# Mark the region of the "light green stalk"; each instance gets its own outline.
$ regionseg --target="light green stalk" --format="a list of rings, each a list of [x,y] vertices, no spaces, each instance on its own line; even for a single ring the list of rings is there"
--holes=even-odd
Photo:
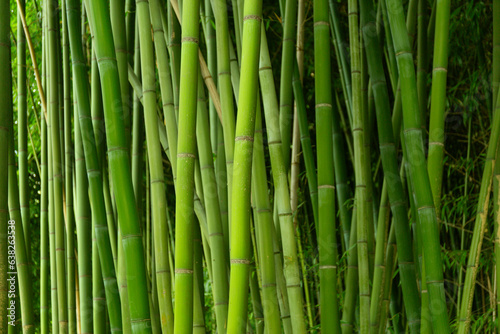
[[[130,172],[127,143],[124,133],[123,115],[119,80],[109,14],[105,3],[93,0],[87,0],[90,25],[93,32],[95,45],[95,52],[98,60],[102,87],[108,151],[109,166],[119,219],[120,227],[123,238],[124,255],[127,259],[126,271],[128,290],[130,305],[130,313],[133,333],[151,333],[151,326],[146,279],[146,273],[141,233],[137,211],[135,201]]]
[[[136,1],[136,5],[139,33],[142,81],[143,85],[143,100],[149,172],[150,170],[150,184],[153,228],[154,232],[156,281],[158,288],[158,293],[159,310],[162,315],[161,320],[162,330],[167,333],[173,333],[173,316],[171,295],[170,268],[168,254],[168,228],[166,222],[166,200],[165,183],[163,169],[162,155],[158,131],[158,123],[156,111],[156,98],[155,75],[153,45],[151,37],[151,24],[149,3],[145,1]],[[160,26],[159,10],[157,6],[150,11],[156,11],[156,30]],[[164,41],[164,36],[161,34],[155,38]],[[166,46],[163,45],[163,51],[166,56]]]
[[[228,321],[228,333],[244,333],[247,321],[247,308],[249,267],[251,255],[250,234],[250,199],[252,155],[255,125],[255,113],[257,105],[259,56],[261,38],[262,0],[247,0],[244,6],[244,17],[242,43],[242,53],[246,56],[242,59],[241,66],[239,105],[238,118],[236,128],[234,150],[234,164],[233,177],[239,182],[234,182],[232,186],[230,254],[231,268]]]
[[[434,49],[431,100],[430,120],[429,131],[429,142],[428,163],[429,177],[437,216],[440,217],[441,199],[441,193],[444,163],[443,159],[444,155],[444,130],[446,99],[446,90],[448,59],[448,49],[450,13],[450,0],[437,1],[436,16],[436,29]]]
[[[279,125],[278,106],[277,97],[275,93],[274,83],[267,41],[265,34],[264,28],[262,25],[262,40],[260,56],[261,56],[259,73],[261,85],[261,91],[264,108],[268,134],[268,142],[271,159],[271,166],[276,191],[275,195],[277,200],[277,211],[279,218],[283,251],[284,261],[284,271],[288,293],[292,326],[297,333],[304,333],[306,332],[303,310],[303,303],[302,290],[300,286],[300,275],[292,213],[290,203],[290,193],[288,185],[288,177],[287,168],[284,163],[283,158],[283,153]],[[243,102],[240,95],[240,107]]]
[[[199,27],[199,0],[187,0],[183,9],[184,16],[182,20],[182,43],[179,102],[179,135],[177,159],[176,210],[176,225],[175,240],[176,244],[175,261],[175,293],[174,332],[178,334],[192,332],[193,320],[193,240],[194,208],[194,172],[196,153],[196,142],[195,135],[196,117],[197,89],[193,89],[198,79],[198,49]]]

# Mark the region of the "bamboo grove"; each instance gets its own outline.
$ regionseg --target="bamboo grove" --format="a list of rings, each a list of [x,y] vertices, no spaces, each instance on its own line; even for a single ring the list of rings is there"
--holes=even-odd
[[[117,0],[0,0],[0,333],[232,333],[413,333],[500,333],[500,171],[498,143],[500,136],[500,0],[485,1],[415,0]]]

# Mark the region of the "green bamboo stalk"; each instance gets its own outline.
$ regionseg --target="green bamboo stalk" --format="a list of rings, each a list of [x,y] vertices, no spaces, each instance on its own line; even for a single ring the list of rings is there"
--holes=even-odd
[[[233,101],[233,90],[231,84],[231,74],[232,72],[230,64],[230,40],[228,26],[228,18],[226,1],[222,0],[212,0],[212,6],[214,11],[216,27],[217,60],[218,78],[218,86],[220,94],[222,113],[222,126],[224,141],[225,157],[226,163],[228,210],[228,221],[231,222],[233,175],[233,164],[235,148],[235,117]],[[238,95],[239,90],[234,93]]]
[[[31,262],[30,229],[29,191],[28,188],[28,161],[27,138],[27,132],[28,126],[27,122],[28,114],[27,106],[26,71],[26,40],[21,21],[21,10],[25,12],[25,1],[19,0],[19,7],[17,13],[17,112],[18,118],[17,122],[18,128],[18,136],[19,182],[21,213],[23,221],[24,238],[27,246],[27,251],[28,261]]]
[[[47,151],[47,126],[45,120],[42,118],[41,143],[41,187],[40,210],[40,324],[41,334],[49,334],[49,255],[48,212],[48,180]],[[82,259],[83,264],[84,259]]]
[[[228,333],[244,333],[247,321],[247,307],[249,266],[251,254],[250,241],[250,196],[252,155],[255,125],[255,114],[258,92],[258,72],[261,35],[260,29],[262,17],[262,0],[245,1],[244,8],[244,16],[242,40],[242,52],[245,56],[241,63],[241,70],[238,118],[236,128],[234,148],[234,164],[233,177],[239,182],[234,182],[232,186],[230,254],[231,270],[228,317]]]
[[[128,79],[127,73],[128,71],[128,54],[126,30],[125,11],[125,0],[114,0],[110,2],[110,14],[116,58],[119,73],[123,110],[123,118],[126,138],[129,146],[131,142],[131,114]]]
[[[369,16],[373,11],[372,2],[361,0],[361,20],[370,76],[373,83],[372,88],[376,107],[379,143],[387,190],[396,228],[396,238],[398,245],[398,257],[405,304],[411,332],[416,333],[420,331],[420,309],[418,291],[415,278],[416,276],[411,238],[407,216],[407,209],[401,179],[399,175],[397,157],[390,112],[390,103],[382,62],[382,57],[379,47],[379,41],[376,33],[375,18]],[[372,308],[378,308],[377,304],[372,304]]]
[[[173,10],[170,0],[167,7],[168,23],[168,46],[170,57],[170,61],[172,77],[172,81],[174,97],[174,106],[176,113],[176,117],[178,116],[179,104],[179,94],[180,72],[181,50],[181,30],[179,21]]]
[[[92,285],[93,307],[93,332],[96,334],[107,333],[106,324],[106,299],[104,289],[105,288],[102,275],[102,269],[99,257],[97,244],[95,236],[96,232],[94,215],[92,212]]]
[[[136,24],[135,7],[135,0],[126,0],[125,5],[125,11],[126,15],[125,19],[126,29],[126,41],[128,57],[128,62],[130,65],[134,64],[135,48],[134,42],[136,34],[136,30],[135,28]],[[128,97],[133,98],[132,93]]]
[[[300,135],[301,143],[308,182],[309,194],[311,198],[315,225],[317,225],[318,217],[318,200],[317,177],[309,130],[309,126],[302,85],[300,81],[300,75],[298,66],[296,63],[294,66],[293,86],[295,101],[296,101]]]
[[[105,4],[97,1],[87,1],[90,25],[95,37],[95,52],[98,59],[102,89],[108,149],[108,157],[110,166],[111,182],[114,186],[114,192],[118,214],[120,218],[120,228],[123,238],[124,255],[127,259],[126,271],[129,299],[134,302],[130,304],[130,313],[133,333],[151,333],[151,323],[149,313],[149,304],[147,292],[146,277],[142,240],[136,206],[129,204],[135,201],[128,161],[128,151],[124,134],[123,116],[118,72],[116,64],[109,14]]]
[[[273,241],[273,231],[274,227],[269,196],[267,192],[267,176],[265,166],[262,130],[262,117],[259,111],[256,115],[256,119],[252,169],[252,186],[253,202],[255,206],[254,214],[257,244],[257,252],[258,256],[262,290],[262,303],[264,311],[264,323],[269,333],[280,332],[281,327],[280,323],[277,294],[276,278],[277,276],[275,268]]]
[[[166,197],[161,148],[159,139],[156,109],[156,98],[155,75],[153,47],[151,36],[151,23],[149,3],[144,1],[136,1],[136,5],[139,33],[142,81],[143,85],[143,100],[148,158],[150,177],[150,187],[152,202],[152,213],[155,249],[156,282],[158,286],[158,293],[159,310],[162,315],[161,320],[162,330],[167,333],[173,333],[173,319],[172,302],[170,294],[171,287],[170,276],[170,269],[168,255],[168,228],[166,224]],[[161,24],[158,7],[151,6],[151,12],[156,11],[157,19],[156,29],[160,28]],[[155,38],[155,43],[164,42],[163,33]],[[164,56],[166,54],[166,46],[163,45]]]
[[[338,309],[337,290],[337,255],[335,199],[333,152],[332,113],[330,46],[329,40],[330,36],[328,12],[328,2],[324,0],[315,0],[314,5],[314,50],[315,72],[315,101],[317,136],[317,146],[318,182],[318,242],[320,259],[319,264],[320,294],[321,328],[326,332],[340,332],[340,321]]]
[[[436,30],[434,46],[433,67],[431,98],[431,104],[429,130],[429,141],[428,164],[429,176],[437,217],[440,218],[442,178],[444,164],[443,160],[444,154],[444,131],[446,95],[446,87],[448,60],[448,46],[450,14],[450,1],[438,1],[436,11]]]
[[[76,208],[75,212],[76,216],[77,236],[78,267],[79,281],[80,303],[79,307],[81,320],[81,333],[88,333],[92,332],[93,325],[92,298],[92,258],[88,251],[88,246],[91,242],[91,230],[90,203],[88,195],[88,183],[81,135],[79,122],[77,121],[74,124],[75,150],[75,185],[77,190],[76,195]],[[73,81],[73,86],[76,98],[76,92],[78,88],[75,81]],[[78,120],[78,111],[76,106],[74,111],[75,115],[74,119]]]
[[[346,278],[346,283],[343,312],[342,316],[341,325],[342,334],[351,334],[355,328],[355,313],[356,301],[359,287],[358,272],[358,252],[357,241],[356,206],[353,210],[349,244],[347,252],[347,262],[348,268]]]
[[[424,0],[419,0],[418,7],[418,26],[417,49],[417,84],[419,103],[421,117],[423,129],[427,123],[426,121],[427,117],[427,102],[428,98],[427,89],[427,73],[429,58],[427,42],[427,21],[426,8],[427,2]]]
[[[182,44],[179,101],[179,135],[177,159],[176,226],[175,239],[176,243],[175,262],[175,295],[183,297],[175,299],[174,326],[174,332],[179,334],[192,331],[193,321],[193,251],[194,197],[194,170],[196,154],[196,144],[195,137],[197,90],[191,88],[198,79],[198,59],[199,17],[199,0],[185,2],[186,7],[183,8],[184,17],[182,19]]]
[[[291,126],[293,122],[293,105],[292,84],[293,68],[296,58],[294,53],[296,38],[296,31],[298,4],[297,0],[286,1],[286,3],[283,14],[284,14],[282,53],[280,84],[280,111],[279,115],[280,119],[280,129],[283,153],[283,157],[286,169],[288,170],[290,165],[290,148],[292,136],[291,130]]]
[[[83,62],[83,55],[78,38],[80,34],[78,18],[77,6],[73,0],[68,1],[68,22],[70,38],[70,43],[73,59],[73,70],[75,78],[80,84],[77,88],[78,117],[85,156],[90,193],[90,199],[92,210],[92,218],[99,255],[100,268],[104,282],[107,306],[109,314],[111,329],[117,332],[122,332],[121,304],[115,269],[116,247],[113,253],[112,249],[112,242],[116,242],[116,236],[114,231],[109,231],[107,222],[105,201],[103,187],[107,186],[103,184],[103,170],[99,162],[99,156],[96,146],[96,139],[91,118],[88,82],[86,78],[86,72]],[[98,113],[95,109],[99,108],[99,101],[94,103],[99,97],[100,92],[93,92],[93,106],[92,115]],[[93,85],[97,84],[99,78],[94,77]],[[102,140],[102,137],[97,137],[97,140]]]
[[[209,116],[206,108],[204,87],[201,75],[199,75],[198,86],[197,127],[196,125],[198,150],[201,173],[204,191],[204,198],[206,211],[211,252],[213,278],[212,282],[214,305],[216,316],[218,332],[224,334],[227,321],[228,299],[228,287],[227,256],[228,252],[225,246],[217,189],[216,177],[214,170],[213,157],[210,144],[210,135],[211,129],[209,125]]]
[[[8,237],[8,241],[9,245],[14,245],[15,255],[15,266],[9,263],[8,272],[16,271],[18,274],[10,274],[9,281],[12,280],[18,284],[17,288],[19,292],[19,300],[21,304],[20,311],[22,319],[22,324],[23,334],[35,333],[35,329],[32,298],[31,272],[27,256],[26,245],[24,238],[23,225],[20,208],[19,195],[19,188],[17,177],[17,168],[15,160],[14,141],[13,135],[8,140],[9,146],[8,169],[8,201],[9,215],[10,219],[8,223],[7,232],[14,231],[14,240]],[[8,98],[6,114],[9,123],[10,133],[13,133],[12,102],[10,98]],[[10,77],[6,83],[7,89],[11,84]]]
[[[215,38],[216,38],[214,26],[215,24],[215,20],[210,0],[205,0],[204,3],[205,10],[204,11],[204,19],[203,23],[206,44],[207,46],[207,58],[208,68],[213,78],[215,84],[217,85],[217,76],[215,75],[217,72],[217,47]],[[210,107],[210,136],[213,154],[217,157],[218,139],[218,128],[220,123],[218,119],[217,113],[212,99],[210,99],[209,109]]]
[[[350,0],[348,3],[349,19],[349,31],[351,62],[352,92],[352,102],[354,150],[355,175],[356,189],[355,195],[357,208],[357,232],[359,279],[360,313],[360,333],[368,333],[369,329],[370,289],[369,252],[368,246],[369,234],[369,225],[373,223],[369,219],[369,212],[370,208],[367,205],[367,176],[365,172],[365,167],[368,162],[365,153],[365,137],[364,133],[365,117],[365,112],[363,109],[361,91],[362,80],[361,75],[361,53],[358,30],[358,5],[356,0]]]
[[[292,328],[299,333],[305,333],[305,326],[303,310],[303,299],[300,284],[300,275],[294,230],[292,213],[290,203],[290,191],[288,185],[287,169],[284,164],[283,157],[283,151],[281,147],[281,138],[279,126],[278,106],[277,97],[275,93],[274,84],[267,40],[265,34],[264,25],[261,29],[262,40],[260,54],[261,54],[259,75],[261,83],[261,91],[268,134],[268,142],[271,159],[271,165],[276,192],[275,194],[277,201],[277,212],[279,219],[283,251],[283,255],[286,260],[283,268],[285,276],[288,293]],[[242,100],[239,105],[242,106]]]
[[[425,265],[426,278],[429,294],[430,309],[432,316],[432,322],[434,330],[440,333],[449,333],[449,325],[445,299],[442,264],[436,213],[433,204],[431,187],[425,163],[420,115],[418,108],[418,100],[413,60],[408,35],[404,20],[402,5],[400,1],[390,0],[386,4],[392,9],[389,18],[401,81],[401,94],[405,97],[402,102],[403,109],[404,135],[411,178],[413,182],[420,221],[419,227],[422,228],[422,236],[426,241],[423,245],[423,252],[426,260]]]
[[[489,206],[489,199],[491,188],[493,170],[496,162],[495,158],[498,145],[498,140],[500,133],[500,106],[499,104],[500,100],[497,96],[497,104],[491,128],[491,133],[488,145],[485,164],[482,177],[473,234],[467,264],[467,268],[460,310],[458,317],[459,322],[458,333],[462,334],[468,332],[471,320],[472,306],[474,294],[474,289],[479,263],[480,254],[485,231]]]
[[[54,198],[55,245],[57,271],[55,274],[57,278],[57,288],[59,332],[62,334],[66,334],[68,330],[67,293],[66,289],[65,264],[64,220],[62,203],[63,199],[62,160],[60,130],[59,90],[57,57],[59,48],[57,44],[58,40],[57,32],[58,28],[58,23],[56,20],[56,5],[55,1],[48,1],[48,47],[49,63],[48,70],[50,74],[49,83],[49,117],[51,125],[51,139],[52,151],[51,156],[53,161],[52,168]]]
[[[9,285],[7,279],[10,278],[6,269],[8,265],[8,239],[7,232],[9,216],[8,205],[8,173],[9,139],[14,136],[10,129],[12,107],[11,58],[10,19],[10,1],[0,1],[0,65],[0,135],[0,269],[0,305],[0,332],[7,333],[9,329],[8,321],[13,320],[9,315],[10,298],[8,295]]]

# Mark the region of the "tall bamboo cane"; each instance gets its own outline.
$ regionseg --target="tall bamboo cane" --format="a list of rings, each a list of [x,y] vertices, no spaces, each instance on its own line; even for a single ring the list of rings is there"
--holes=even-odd
[[[300,286],[300,276],[296,242],[290,203],[290,193],[288,185],[287,167],[284,164],[281,137],[279,126],[278,105],[277,97],[275,93],[274,84],[267,40],[265,34],[264,27],[262,27],[262,34],[260,70],[261,92],[264,104],[264,110],[268,133],[268,143],[270,152],[274,183],[276,188],[277,210],[280,226],[283,251],[283,255],[286,259],[284,269],[285,276],[289,299],[292,327],[299,333],[305,332],[305,326],[303,310],[303,301],[302,292]]]
[[[114,45],[111,30],[109,14],[105,3],[91,0],[87,1],[90,24],[95,40],[96,47],[95,51],[99,65],[105,116],[109,165],[116,203],[118,213],[120,217],[120,228],[123,238],[124,255],[127,259],[126,271],[129,300],[134,302],[130,304],[130,313],[132,324],[132,330],[136,333],[151,333],[151,323],[149,313],[149,304],[147,291],[145,266],[142,241],[136,205],[129,205],[135,201],[129,166],[128,150],[124,133],[123,115],[118,73],[115,56]]]
[[[444,152],[444,131],[447,75],[448,59],[448,43],[450,12],[450,1],[438,1],[436,9],[436,28],[433,63],[430,120],[429,131],[429,142],[428,163],[429,177],[435,206],[438,218],[440,217],[442,177],[444,164],[443,160]]]
[[[197,83],[198,77],[198,59],[199,17],[199,0],[186,0],[184,3],[182,23],[182,43],[179,102],[179,135],[177,159],[176,214],[176,226],[175,239],[176,243],[175,262],[175,292],[176,296],[174,318],[174,332],[179,334],[192,331],[193,321],[193,250],[194,198],[194,172],[196,153],[196,141],[195,137],[197,90],[191,87]]]
[[[433,204],[432,193],[425,163],[420,115],[418,108],[418,99],[412,53],[404,20],[403,11],[401,1],[395,0],[387,0],[387,6],[392,9],[389,15],[389,19],[398,65],[401,82],[401,94],[405,97],[402,102],[403,107],[404,135],[410,170],[410,174],[414,188],[422,232],[422,236],[426,241],[423,245],[423,251],[425,258],[425,270],[430,299],[430,307],[434,330],[440,333],[449,333],[448,315],[446,307],[441,256],[436,214]]]
[[[322,139],[317,141],[318,187],[318,211],[319,215],[318,226],[319,265],[321,326],[325,332],[340,332],[340,322],[338,309],[337,290],[337,250],[335,212],[335,196],[333,154],[332,113],[330,45],[329,41],[330,35],[328,12],[328,2],[324,0],[315,0],[314,5],[314,38],[315,84],[315,101],[317,136]]]
[[[243,333],[245,329],[247,320],[247,307],[249,266],[251,254],[250,241],[250,200],[252,155],[255,125],[255,114],[258,92],[258,69],[261,35],[260,27],[262,18],[262,0],[249,0],[244,3],[244,17],[242,43],[242,52],[245,56],[241,62],[241,71],[238,118],[236,128],[234,150],[234,165],[233,176],[238,182],[233,182],[232,186],[230,255],[231,263],[231,271],[228,318],[228,333]]]

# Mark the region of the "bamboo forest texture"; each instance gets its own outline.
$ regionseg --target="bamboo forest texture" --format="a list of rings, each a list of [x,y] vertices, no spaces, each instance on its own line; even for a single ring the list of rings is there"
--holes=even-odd
[[[500,0],[272,0],[0,0],[0,334],[213,333],[225,334],[386,333],[434,334],[500,333],[500,86]]]

